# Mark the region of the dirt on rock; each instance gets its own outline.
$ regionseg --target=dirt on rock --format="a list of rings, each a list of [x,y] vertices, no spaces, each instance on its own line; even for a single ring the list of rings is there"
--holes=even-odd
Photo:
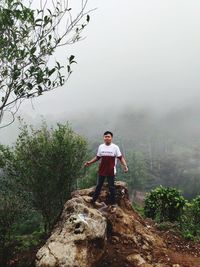
[[[103,215],[107,218],[107,245],[106,250],[101,260],[92,267],[102,267],[106,266],[119,267],[139,266],[144,267],[200,267],[200,243],[186,240],[177,233],[169,230],[165,231],[161,231],[153,221],[149,219],[145,220],[131,207],[131,203],[129,202],[128,191],[126,185],[120,182],[116,183],[117,193],[118,208],[115,214],[112,214],[108,212]],[[108,192],[108,188],[105,186],[101,195],[99,201],[107,203],[109,197]]]
[[[79,190],[72,193],[72,198],[66,204],[59,222],[55,227],[49,240],[46,241],[46,246],[54,241],[54,245],[51,252],[58,256],[58,247],[56,247],[58,240],[68,248],[69,248],[68,240],[73,241],[73,249],[75,245],[79,255],[75,255],[75,261],[78,257],[82,257],[77,267],[200,267],[200,243],[197,242],[187,241],[183,238],[177,232],[169,230],[160,230],[158,226],[151,220],[142,218],[133,208],[129,199],[128,190],[126,184],[122,182],[116,182],[117,207],[114,213],[109,205],[109,191],[106,183],[103,187],[97,203],[95,205],[89,201],[94,191],[95,187],[87,189]],[[67,262],[67,257],[64,258],[65,251],[58,257],[62,257],[53,266],[51,259],[48,266],[48,255],[43,248],[42,258],[46,257],[45,267],[59,267],[63,266],[72,267],[76,266]],[[81,228],[81,233],[76,233],[76,223],[70,223],[69,218],[79,216],[79,212],[86,211],[83,219],[85,228]],[[94,230],[96,226],[99,227],[106,221],[106,232],[104,233],[98,229]],[[97,222],[92,229],[89,223],[91,219],[91,215],[94,222],[98,218]],[[36,252],[31,254],[30,262],[33,262]],[[85,254],[81,256],[80,243]],[[74,207],[73,215],[70,211],[69,207]],[[101,249],[98,245],[101,236]],[[38,266],[44,266],[38,263]],[[9,266],[15,266],[13,263]],[[54,235],[58,232],[58,236]],[[98,233],[97,238],[95,233]],[[60,233],[64,233],[62,236]]]

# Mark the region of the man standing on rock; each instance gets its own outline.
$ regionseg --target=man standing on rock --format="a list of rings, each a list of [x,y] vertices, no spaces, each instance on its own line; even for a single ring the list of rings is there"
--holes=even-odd
[[[115,190],[115,186],[114,182],[115,182],[116,169],[117,159],[119,159],[124,168],[124,172],[128,172],[128,168],[125,160],[121,153],[119,148],[116,144],[112,143],[113,135],[113,133],[109,131],[106,131],[103,136],[104,138],[104,143],[99,146],[96,157],[95,157],[91,160],[85,163],[85,166],[88,166],[92,164],[101,159],[99,166],[99,173],[98,182],[93,196],[91,200],[92,203],[95,203],[101,191],[105,178],[107,177],[108,187],[109,185],[110,197],[110,203],[114,209],[115,208],[116,208]]]

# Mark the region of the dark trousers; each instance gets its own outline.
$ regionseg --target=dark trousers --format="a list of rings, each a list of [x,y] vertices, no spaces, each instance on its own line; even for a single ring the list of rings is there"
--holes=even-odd
[[[99,175],[98,180],[98,181],[93,197],[93,201],[96,201],[101,191],[101,189],[103,185],[105,178],[107,177],[107,180],[109,188],[110,194],[110,204],[112,204],[112,205],[116,203],[115,194],[115,186],[114,184],[115,180],[115,176],[104,176]]]

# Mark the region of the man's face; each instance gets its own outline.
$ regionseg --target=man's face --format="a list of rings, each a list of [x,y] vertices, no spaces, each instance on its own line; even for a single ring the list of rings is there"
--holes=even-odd
[[[109,134],[105,135],[104,136],[104,143],[107,145],[111,144],[112,140],[112,136]]]

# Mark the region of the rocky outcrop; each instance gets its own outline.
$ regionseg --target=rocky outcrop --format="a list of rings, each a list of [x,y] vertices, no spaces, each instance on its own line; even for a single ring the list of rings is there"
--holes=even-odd
[[[167,249],[165,242],[153,229],[152,226],[148,225],[134,210],[129,200],[128,191],[125,183],[121,182],[116,182],[117,200],[118,205],[114,213],[109,204],[109,195],[107,185],[103,187],[99,200],[96,205],[89,202],[89,200],[94,191],[94,188],[79,190],[72,193],[72,197],[65,205],[60,220],[56,225],[45,245],[39,250],[36,256],[36,267],[115,267],[171,267],[183,267],[173,257],[173,253]]]
[[[84,198],[80,197],[75,197],[66,203],[60,220],[55,227],[50,237],[42,248],[38,252],[36,258],[36,266],[41,267],[61,267],[78,266],[76,267],[85,266],[89,266],[99,260],[103,254],[106,243],[106,220],[98,210],[89,208],[85,204]]]

